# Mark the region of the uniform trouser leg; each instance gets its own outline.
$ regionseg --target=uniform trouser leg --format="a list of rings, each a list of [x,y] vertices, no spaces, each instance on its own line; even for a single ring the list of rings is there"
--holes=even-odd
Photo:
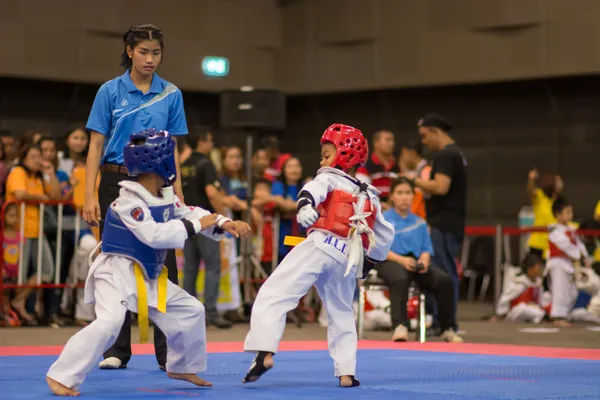
[[[118,183],[124,180],[135,180],[125,175],[103,172],[98,191],[98,195],[102,219],[100,222],[100,234],[102,235],[104,224],[104,219],[109,208],[112,202],[118,199],[120,187]],[[122,365],[126,365],[129,361],[131,357],[131,313],[127,311],[122,328],[113,346],[104,353],[104,358],[114,357],[121,360]]]
[[[166,313],[162,313],[153,308],[149,308],[149,318],[165,333],[168,351],[166,368],[168,372],[177,373],[196,373],[204,371],[207,365],[205,313],[203,304],[175,284],[169,281],[167,290],[168,294]]]
[[[531,304],[524,303],[520,303],[510,309],[505,318],[506,322],[523,323],[528,323],[532,322],[537,324],[542,320],[545,315],[545,312],[540,306]]]
[[[165,335],[156,325],[154,328],[154,340],[155,352],[157,361],[160,366],[165,366],[167,359],[167,341]],[[167,253],[167,257],[165,262],[168,272],[168,279],[176,285],[178,285],[178,273],[177,269],[176,260],[175,250],[169,250]]]
[[[313,240],[309,239],[304,241],[293,249],[261,287],[253,305],[250,324],[250,330],[245,341],[244,350],[248,352],[264,351],[276,353],[285,328],[287,313],[296,308],[301,297],[305,295],[323,272],[324,264],[332,262],[330,256],[315,247]]]
[[[121,327],[127,311],[125,306],[121,303],[122,297],[113,284],[113,276],[109,266],[104,269],[101,265],[95,273],[95,287],[94,294],[96,302],[95,309],[97,318],[89,325],[78,332],[69,339],[57,361],[49,369],[47,376],[70,388],[77,389],[85,380],[88,374],[96,365],[103,352],[114,343]]]
[[[321,298],[326,306],[328,318],[328,346],[330,355],[334,362],[335,376],[339,377],[345,375],[356,375],[357,335],[353,309],[353,302],[356,285],[356,276],[352,273],[344,277],[346,267],[332,260],[330,263],[331,267],[319,277],[315,285]]]
[[[550,282],[552,298],[551,313],[551,318],[568,319],[577,299],[578,291],[573,280],[573,274],[569,273],[559,266],[554,266],[550,268]]]

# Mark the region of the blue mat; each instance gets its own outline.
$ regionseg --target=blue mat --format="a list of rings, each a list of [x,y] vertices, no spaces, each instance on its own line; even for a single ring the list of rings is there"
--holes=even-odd
[[[358,376],[362,384],[359,388],[339,388],[333,374],[333,364],[326,351],[304,351],[279,353],[276,357],[276,366],[254,384],[241,384],[252,357],[248,354],[238,353],[209,354],[209,370],[201,376],[214,384],[214,388],[196,388],[186,383],[168,379],[158,368],[154,356],[134,356],[126,370],[94,370],[80,390],[84,398],[111,399],[183,399],[196,397],[206,399],[309,400],[338,398],[351,399],[392,399],[396,400],[421,399],[600,399],[600,361],[591,361],[503,356],[477,355],[394,350],[359,350]],[[9,400],[42,399],[53,399],[45,383],[45,373],[56,357],[52,356],[23,356],[19,357],[0,357],[0,398]]]

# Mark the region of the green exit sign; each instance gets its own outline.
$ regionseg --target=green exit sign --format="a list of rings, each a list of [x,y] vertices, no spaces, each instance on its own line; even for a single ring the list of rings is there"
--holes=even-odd
[[[229,75],[229,60],[224,57],[208,56],[203,58],[202,63],[202,70],[204,75],[214,77],[223,77]]]

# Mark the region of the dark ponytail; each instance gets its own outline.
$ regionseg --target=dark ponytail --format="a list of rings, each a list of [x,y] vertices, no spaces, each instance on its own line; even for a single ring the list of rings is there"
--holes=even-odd
[[[127,52],[127,47],[134,49],[137,44],[145,40],[158,40],[162,49],[164,48],[162,31],[154,25],[150,24],[145,24],[141,25],[133,26],[123,35],[124,49],[121,59],[121,66],[127,69],[132,68],[132,61]]]

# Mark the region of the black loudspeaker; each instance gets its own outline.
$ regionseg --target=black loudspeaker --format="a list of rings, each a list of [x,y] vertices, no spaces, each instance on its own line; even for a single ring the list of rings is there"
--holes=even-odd
[[[236,90],[222,91],[220,98],[220,122],[221,128],[233,128],[266,130],[283,130],[286,125],[286,98],[284,94],[275,90],[257,89],[246,91]]]

